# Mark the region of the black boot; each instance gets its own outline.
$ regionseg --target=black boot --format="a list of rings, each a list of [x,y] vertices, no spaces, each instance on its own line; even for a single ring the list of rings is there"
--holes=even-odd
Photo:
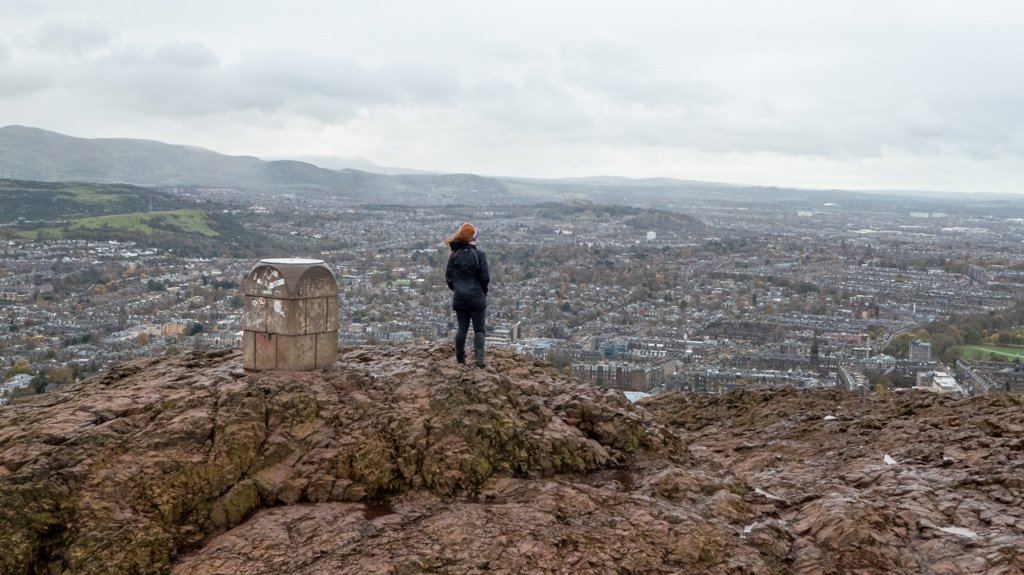
[[[485,363],[484,354],[485,332],[476,332],[474,335],[474,350],[476,367],[481,368],[486,367]]]
[[[460,340],[458,334],[455,339],[455,351],[456,359],[457,363],[461,364],[465,364],[465,339],[464,335]]]

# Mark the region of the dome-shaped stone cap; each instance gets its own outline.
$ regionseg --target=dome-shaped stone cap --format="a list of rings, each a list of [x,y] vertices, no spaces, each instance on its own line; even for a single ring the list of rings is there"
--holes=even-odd
[[[339,292],[337,281],[330,269],[322,260],[295,258],[261,260],[246,277],[244,290],[246,295],[269,297],[280,299],[301,299],[336,296]]]

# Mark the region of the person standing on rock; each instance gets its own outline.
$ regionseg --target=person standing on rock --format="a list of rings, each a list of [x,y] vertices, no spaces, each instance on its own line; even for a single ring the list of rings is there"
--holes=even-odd
[[[451,249],[446,271],[446,282],[449,289],[454,291],[452,307],[456,313],[458,325],[455,341],[456,359],[459,363],[465,364],[465,344],[470,322],[472,322],[474,333],[474,350],[476,366],[481,368],[485,367],[484,355],[486,299],[489,281],[489,269],[485,253],[476,248],[477,232],[469,222],[461,226],[456,234],[444,241]]]

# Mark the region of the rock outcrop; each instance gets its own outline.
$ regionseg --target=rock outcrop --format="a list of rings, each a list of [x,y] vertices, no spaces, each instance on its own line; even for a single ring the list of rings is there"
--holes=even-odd
[[[194,575],[229,573],[803,573],[1018,573],[1022,562],[1021,437],[1024,409],[1008,399],[955,401],[916,393],[864,398],[830,392],[785,391],[698,398],[670,395],[632,405],[618,392],[572,382],[541,364],[527,364],[504,352],[494,353],[487,371],[458,365],[444,345],[387,351],[375,347],[343,350],[339,363],[321,371],[246,373],[235,351],[136,361],[62,392],[33,397],[0,409],[0,573],[170,573]]]
[[[799,391],[788,388],[773,392],[737,392],[724,396],[665,395],[645,404],[659,422],[681,432],[694,456],[710,458],[743,479],[754,491],[755,520],[752,535],[765,526],[781,526],[793,541],[789,553],[794,573],[961,573],[1024,574],[1024,399],[1012,396],[958,400],[928,392],[912,391],[863,396],[831,390]]]

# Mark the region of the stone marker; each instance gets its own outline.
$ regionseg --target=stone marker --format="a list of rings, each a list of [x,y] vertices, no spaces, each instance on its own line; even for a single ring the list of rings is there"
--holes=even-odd
[[[338,286],[334,275],[322,260],[294,258],[261,260],[248,275],[244,283],[243,344],[243,361],[245,369],[260,370],[309,371],[336,363],[338,355]]]

